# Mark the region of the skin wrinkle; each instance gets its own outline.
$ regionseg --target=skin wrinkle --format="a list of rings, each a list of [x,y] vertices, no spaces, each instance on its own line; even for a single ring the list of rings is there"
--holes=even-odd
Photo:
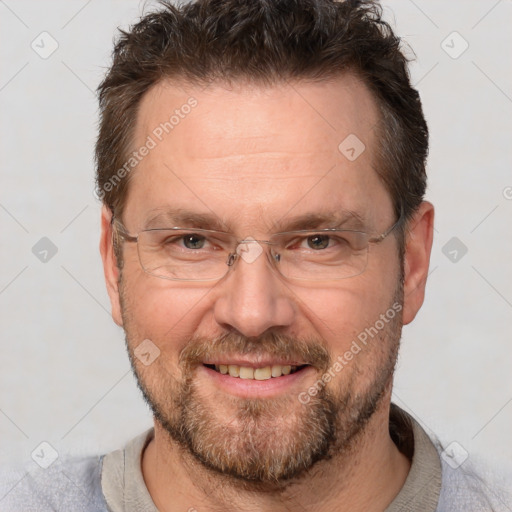
[[[122,244],[125,265],[118,290],[112,294],[115,319],[124,327],[130,360],[140,388],[155,417],[155,436],[143,456],[143,476],[158,509],[166,511],[171,495],[174,507],[214,510],[329,510],[341,500],[353,510],[382,510],[396,494],[406,476],[409,464],[392,443],[387,428],[392,381],[402,324],[412,321],[416,306],[404,303],[403,292],[414,288],[410,276],[419,264],[408,259],[401,270],[396,239],[393,235],[371,249],[365,273],[336,283],[289,283],[270,270],[264,257],[250,264],[241,261],[221,280],[212,284],[170,282],[147,275],[140,268],[135,244]],[[240,88],[230,92],[220,87],[210,87],[203,97],[200,91],[191,91],[203,110],[196,110],[140,164],[132,176],[124,219],[128,231],[135,233],[150,211],[171,206],[210,214],[228,224],[235,232],[263,239],[276,220],[288,221],[300,213],[348,209],[363,215],[378,234],[396,221],[391,199],[371,165],[370,148],[356,162],[348,162],[338,151],[335,172],[326,174],[331,152],[316,151],[328,142],[335,149],[339,141],[326,124],[315,119],[315,113],[295,94],[290,119],[271,119],[272,106],[288,91],[280,87],[265,91],[267,101],[246,103],[248,92]],[[301,385],[270,400],[241,398],[216,389],[199,370],[202,359],[215,354],[246,353],[308,358],[315,370]],[[235,172],[251,185],[250,195],[236,180],[228,179],[213,187],[208,172],[216,168],[215,178],[235,173],[225,158],[234,153],[243,156],[243,148],[227,136],[222,147],[211,145],[205,136],[200,147],[192,141],[216,131],[220,112],[228,124],[231,116],[252,121],[239,127],[258,142],[259,122],[278,126],[290,149],[295,143],[296,153],[318,154],[318,162],[300,161],[313,172],[312,187],[296,176],[286,162],[267,158],[267,151],[260,152],[261,161],[255,166],[251,156]],[[343,89],[332,83],[308,86],[307,96],[338,110],[346,130],[363,134],[374,125],[377,110],[359,111],[355,122],[347,106],[357,96],[370,94],[343,77]],[[396,302],[405,308],[306,405],[300,404],[296,396],[315,382],[349,346],[351,341]],[[170,87],[158,92],[159,104],[149,97],[140,110],[149,119],[184,102],[179,90]],[[148,338],[160,348],[160,356],[147,368],[133,355],[136,345]],[[264,166],[277,178],[270,188],[251,176]],[[181,182],[164,167],[179,168]],[[258,122],[252,115],[252,110],[267,111]],[[367,97],[360,105],[372,105]],[[414,243],[421,245],[421,234]]]

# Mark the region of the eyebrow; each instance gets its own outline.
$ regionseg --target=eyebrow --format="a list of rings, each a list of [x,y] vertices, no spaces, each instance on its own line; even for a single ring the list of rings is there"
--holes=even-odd
[[[350,229],[363,229],[367,224],[364,216],[352,210],[341,209],[336,211],[316,212],[310,212],[296,216],[286,216],[273,224],[273,229],[280,232],[303,230],[311,230],[325,228],[339,229],[350,223]],[[229,231],[229,224],[213,213],[200,213],[182,208],[171,208],[164,211],[160,209],[146,220],[143,225],[143,229],[152,229],[176,227],[193,228],[220,231],[224,232]]]
[[[219,231],[226,231],[227,226],[219,217],[212,213],[200,213],[181,208],[167,209],[164,212],[160,210],[145,221],[143,229],[149,229],[175,227],[191,227],[199,229],[203,229]]]
[[[290,217],[286,217],[276,222],[274,225],[279,231],[311,230],[323,228],[329,228],[336,229],[341,228],[349,224],[351,229],[362,229],[366,224],[364,216],[352,210],[341,209],[333,212],[326,211],[321,213],[317,212],[306,213],[298,216]]]

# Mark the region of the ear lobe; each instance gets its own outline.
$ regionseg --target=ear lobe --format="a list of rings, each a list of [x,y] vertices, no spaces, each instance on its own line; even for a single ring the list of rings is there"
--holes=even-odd
[[[100,251],[103,263],[104,275],[108,294],[110,298],[113,319],[117,325],[121,326],[123,325],[121,312],[119,290],[119,270],[117,263],[113,245],[112,216],[111,210],[105,205],[103,205],[101,215],[101,226]]]
[[[410,323],[415,317],[423,303],[424,299],[425,289],[429,266],[433,237],[434,207],[430,202],[425,201],[420,204],[418,209],[409,222],[405,237],[404,272],[404,297],[403,320],[404,325]]]

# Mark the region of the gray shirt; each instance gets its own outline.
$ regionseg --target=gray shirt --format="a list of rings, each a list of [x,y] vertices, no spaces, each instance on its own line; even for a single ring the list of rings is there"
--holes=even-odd
[[[104,455],[63,461],[59,459],[47,469],[35,468],[5,475],[0,482],[0,512],[57,511],[78,512],[158,512],[145,485],[141,468],[141,455],[154,434],[152,428],[132,440],[123,448]],[[512,512],[512,481],[501,485],[491,484],[475,471],[469,459],[462,462],[463,457],[453,448],[443,451],[437,443],[432,441],[420,425],[411,417],[394,405],[390,419],[390,432],[399,449],[411,459],[411,467],[404,486],[385,512],[477,512],[481,511]]]

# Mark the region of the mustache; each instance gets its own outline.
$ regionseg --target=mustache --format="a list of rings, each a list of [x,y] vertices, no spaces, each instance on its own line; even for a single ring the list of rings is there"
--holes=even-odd
[[[269,356],[281,359],[300,360],[317,368],[326,371],[330,364],[331,356],[323,340],[316,338],[296,337],[274,332],[269,332],[257,337],[247,337],[234,332],[228,332],[215,337],[193,336],[179,354],[179,365],[188,368],[200,365],[205,360],[223,356],[249,354],[262,357]]]

